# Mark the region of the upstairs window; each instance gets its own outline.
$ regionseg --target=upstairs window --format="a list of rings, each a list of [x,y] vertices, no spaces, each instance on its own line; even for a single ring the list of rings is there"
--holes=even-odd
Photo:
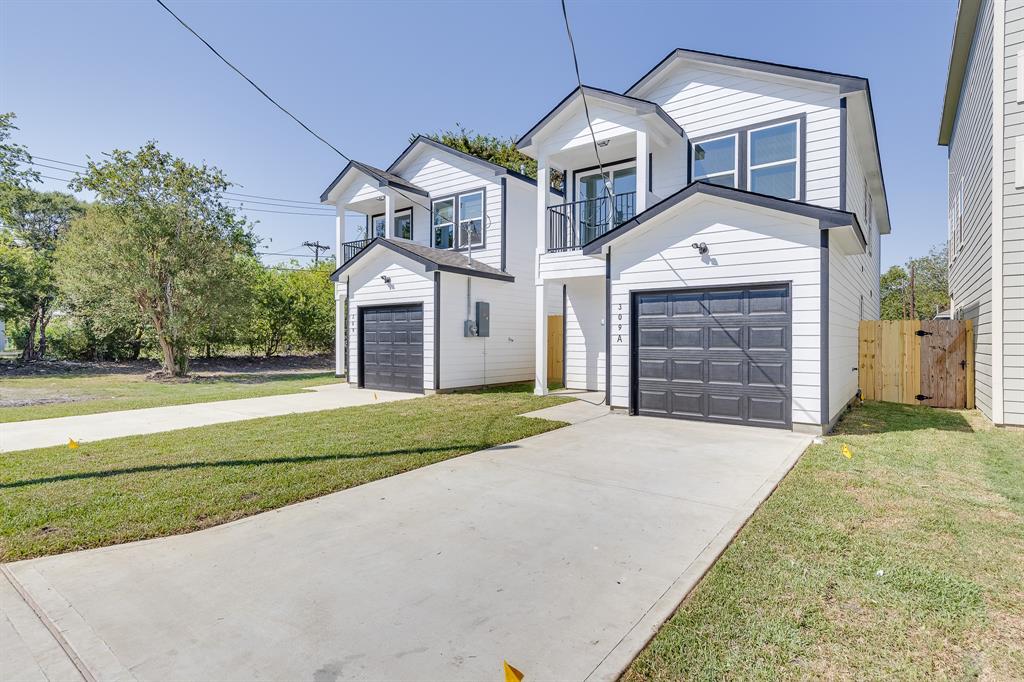
[[[454,248],[454,214],[455,198],[448,198],[432,202],[433,222],[433,247],[440,249],[449,249]]]
[[[384,214],[372,216],[371,225],[371,230],[368,236],[369,238],[380,237],[386,237],[386,219]]]
[[[400,238],[409,240],[413,240],[413,223],[412,208],[396,213],[394,220],[394,236]]]
[[[693,176],[695,180],[705,180],[711,183],[731,187],[736,187],[737,167],[737,137],[736,134],[695,143],[693,149]]]
[[[459,223],[458,244],[459,248],[465,248],[469,246],[483,246],[483,219],[484,197],[482,190],[467,194],[459,195],[458,200],[458,217]]]
[[[751,191],[787,199],[799,199],[799,179],[798,122],[793,122],[752,130],[748,134],[748,186]]]

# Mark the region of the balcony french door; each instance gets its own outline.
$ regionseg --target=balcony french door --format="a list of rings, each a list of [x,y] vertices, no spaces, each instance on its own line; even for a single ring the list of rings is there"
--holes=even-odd
[[[607,198],[609,191],[613,197],[624,196],[635,196],[636,188],[636,166],[608,169],[603,173],[597,172],[577,175],[576,197],[579,208],[577,217],[580,243],[585,244],[606,232],[613,227],[632,218],[635,211],[635,202],[631,201],[614,200],[610,202],[600,200]]]

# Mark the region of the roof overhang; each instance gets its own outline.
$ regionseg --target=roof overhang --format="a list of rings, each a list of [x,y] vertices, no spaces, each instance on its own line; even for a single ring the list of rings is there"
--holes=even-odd
[[[344,273],[354,268],[361,266],[373,251],[381,249],[389,250],[423,265],[426,272],[439,271],[510,282],[515,282],[514,276],[491,267],[471,261],[465,256],[448,252],[439,252],[437,256],[431,257],[430,248],[414,244],[401,244],[385,238],[377,237],[351,259],[330,274],[331,281],[338,282]],[[442,256],[452,263],[441,260]]]
[[[680,210],[687,200],[703,196],[733,201],[743,205],[783,212],[817,221],[819,229],[830,231],[830,241],[834,233],[837,245],[846,253],[862,253],[866,246],[866,240],[856,215],[852,213],[779,198],[738,189],[711,184],[703,181],[696,181],[668,197],[626,222],[585,245],[582,252],[587,255],[602,255],[612,243],[653,219],[675,210]]]
[[[963,85],[977,24],[981,4],[981,0],[960,0],[955,28],[950,52],[949,65],[938,139],[938,144],[944,146],[950,143],[963,89]]]
[[[551,135],[558,126],[560,114],[586,99],[587,103],[598,102],[621,109],[652,122],[654,126],[670,135],[684,135],[681,126],[658,104],[645,100],[590,86],[574,89],[525,134],[516,143],[517,148],[528,155],[536,156],[536,148],[539,143]]]
[[[496,176],[509,176],[536,187],[536,180],[500,165],[472,155],[422,135],[418,135],[386,170],[391,173],[398,173],[408,165],[421,152],[428,149],[438,150],[474,164],[484,170]]]
[[[770,62],[701,51],[678,48],[671,52],[660,62],[625,91],[627,95],[640,96],[648,85],[656,81],[664,72],[678,61],[682,60],[760,72],[773,75],[834,85],[838,87],[841,94],[867,89],[867,80],[861,77],[820,70],[797,67]]]
[[[356,175],[363,175],[371,182],[376,184],[379,188],[392,187],[404,193],[412,193],[429,198],[429,192],[393,174],[372,167],[366,164],[352,160],[345,167],[324,191],[320,197],[321,203],[332,204],[332,194],[335,198],[347,183],[350,178]]]

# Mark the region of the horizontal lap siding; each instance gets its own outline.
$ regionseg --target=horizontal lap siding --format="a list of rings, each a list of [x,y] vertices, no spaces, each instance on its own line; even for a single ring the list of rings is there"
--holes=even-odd
[[[566,321],[565,350],[566,388],[603,391],[605,387],[605,346],[606,342],[604,321],[605,313],[605,277],[568,280],[566,284]]]
[[[432,150],[423,154],[402,171],[402,177],[429,192],[434,200],[463,192],[482,188],[486,189],[485,222],[485,239],[483,248],[473,248],[473,258],[493,267],[501,269],[501,186],[492,173],[476,164],[437,150]],[[429,206],[429,200],[418,197],[419,201]],[[427,222],[427,229],[432,236],[432,226]],[[431,235],[428,243],[433,244]],[[416,229],[421,229],[417,222]],[[519,182],[513,179],[508,182]]]
[[[829,248],[829,420],[833,419],[855,395],[859,385],[856,369],[859,364],[859,320],[864,319],[879,319],[879,258],[880,240],[875,222],[867,220],[863,165],[852,139],[847,147],[848,159],[846,200],[847,209],[856,213],[864,231],[871,241],[870,254],[843,255],[837,248]]]
[[[350,360],[349,381],[356,384],[360,381],[359,372],[359,309],[363,307],[407,303],[423,303],[424,345],[424,389],[433,390],[434,324],[433,276],[421,273],[422,266],[403,256],[389,252],[384,254],[373,256],[350,276],[349,307],[349,346]],[[391,280],[390,286],[381,279],[382,274]]]
[[[839,207],[839,95],[837,87],[796,84],[792,82],[729,72],[712,68],[688,65],[678,68],[644,91],[640,96],[658,103],[684,128],[691,139],[759,122],[806,114],[807,120],[806,143],[806,170],[807,202],[830,207]]]
[[[556,279],[577,277],[604,276],[604,259],[583,254],[581,250],[573,250],[562,252],[546,253],[540,256],[540,271],[541,279]]]
[[[820,424],[820,262],[817,226],[781,216],[712,201],[702,201],[663,219],[655,219],[646,231],[612,246],[612,406],[628,408],[630,384],[630,297],[632,291],[642,290],[741,285],[785,281],[792,282],[792,357],[793,423]],[[711,247],[708,263],[690,246],[693,241],[704,241]]]
[[[559,118],[569,122],[576,121],[579,125],[564,125],[559,134],[545,141],[545,147],[554,150],[560,150],[583,146],[592,145],[594,137],[601,140],[633,133],[636,125],[636,116],[591,99],[588,102],[591,123],[588,125],[587,119],[583,114],[582,102],[571,107],[560,114]],[[593,128],[593,137],[590,133]]]
[[[975,331],[975,397],[977,406],[987,417],[992,418],[992,327],[991,288],[992,192],[992,60],[993,16],[991,0],[985,0],[980,11],[973,48],[968,63],[963,92],[948,151],[949,177],[948,194],[951,229],[955,227],[961,178],[964,183],[964,234],[962,242],[951,231],[951,259],[949,277],[949,287],[956,315],[973,320]]]
[[[1003,152],[1004,192],[1003,238],[1003,373],[1004,423],[1024,426],[1024,191],[1015,187],[1014,167],[1016,138],[1024,136],[1024,105],[1016,101],[1017,69],[1017,52],[1024,49],[1024,5],[1018,2],[1009,2],[1006,13],[1004,65],[1004,128],[1005,132]]]

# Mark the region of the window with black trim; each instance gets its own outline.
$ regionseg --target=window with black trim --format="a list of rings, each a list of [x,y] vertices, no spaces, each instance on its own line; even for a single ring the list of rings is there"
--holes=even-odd
[[[694,144],[693,153],[693,176],[695,180],[703,180],[716,184],[731,187],[736,187],[737,167],[738,163],[737,144],[737,134],[707,140]]]
[[[410,208],[396,213],[394,217],[394,236],[402,239],[413,240],[413,216],[412,209]]]
[[[788,120],[748,126],[694,141],[692,145],[692,179],[737,188],[786,199],[803,200],[804,163],[803,154],[804,116]]]
[[[486,205],[485,191],[482,189],[465,192],[454,196],[432,200],[433,247],[440,249],[462,249],[471,247],[482,247],[484,243],[484,229]]]
[[[386,237],[386,219],[385,214],[373,215],[371,221],[371,231],[369,235],[370,238],[379,237]]]

